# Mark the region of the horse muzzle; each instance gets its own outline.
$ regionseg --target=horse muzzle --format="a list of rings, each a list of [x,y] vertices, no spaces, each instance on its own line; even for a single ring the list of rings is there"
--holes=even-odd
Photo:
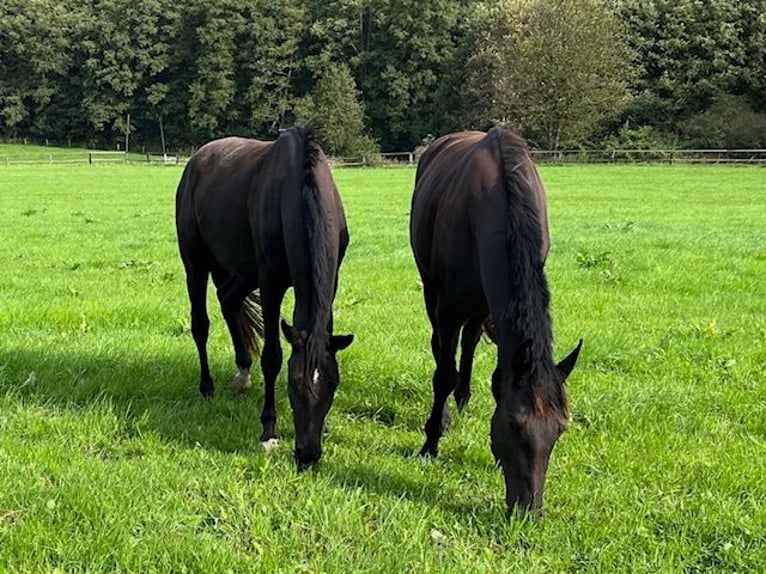
[[[303,472],[313,467],[320,460],[322,453],[321,449],[316,449],[296,447],[294,454],[298,472]]]

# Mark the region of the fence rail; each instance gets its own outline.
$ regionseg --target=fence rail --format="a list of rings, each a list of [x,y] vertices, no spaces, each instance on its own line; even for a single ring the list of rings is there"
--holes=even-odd
[[[26,154],[15,156],[11,154],[0,154],[0,165],[10,166],[15,165],[39,165],[86,164],[90,165],[111,163],[134,164],[175,165],[185,162],[187,158],[183,157],[179,154],[143,153],[131,153],[111,151],[92,150],[79,153],[60,152],[56,153]]]
[[[679,163],[736,164],[766,164],[766,149],[673,149],[655,150],[614,149],[610,150],[531,150],[532,157],[539,163],[664,163],[668,164]]]
[[[766,165],[766,149],[665,149],[657,150],[617,149],[595,150],[574,149],[570,150],[531,150],[531,155],[537,164],[608,164],[631,163],[690,164],[731,164]],[[90,165],[108,163],[159,165],[183,165],[189,158],[181,154],[143,153],[132,153],[94,150],[84,152],[25,154],[15,156],[11,154],[0,154],[0,166],[21,165],[84,164]],[[339,157],[330,158],[331,164],[335,167],[396,166],[414,166],[419,158],[417,151],[379,153],[375,155],[345,158]]]
[[[713,164],[743,164],[766,165],[766,149],[666,149],[656,150],[622,149],[589,150],[581,149],[570,150],[531,150],[531,154],[536,163],[545,164],[580,164],[593,163],[597,164],[618,163]],[[332,166],[345,167],[356,167],[376,165],[407,166],[416,165],[419,156],[415,151],[384,153],[369,157],[345,158],[332,158]]]

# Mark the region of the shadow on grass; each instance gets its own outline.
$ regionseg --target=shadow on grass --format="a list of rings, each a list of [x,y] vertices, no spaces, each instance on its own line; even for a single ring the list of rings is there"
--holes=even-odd
[[[334,460],[333,466],[325,471],[327,477],[344,489],[361,489],[371,494],[395,500],[403,499],[430,507],[437,507],[443,512],[454,517],[455,521],[473,530],[482,537],[496,538],[499,543],[505,540],[508,521],[503,500],[504,491],[498,490],[490,500],[476,492],[469,480],[463,479],[455,480],[455,473],[449,473],[436,461],[425,462],[413,457],[403,460],[403,464],[396,468],[384,467],[369,460]],[[428,467],[427,477],[419,472],[413,473],[411,467],[415,465]],[[494,472],[487,468],[487,473]]]
[[[204,400],[197,391],[198,369],[195,355],[181,357],[170,354],[160,360],[123,354],[91,354],[48,350],[44,351],[12,348],[0,350],[0,393],[20,399],[23,403],[74,411],[108,407],[124,424],[126,434],[155,433],[162,441],[251,457],[265,456],[257,440],[262,429],[259,418],[263,397],[260,372],[253,371],[253,391],[246,395],[235,394],[229,387],[231,373],[216,372],[216,396],[211,400]],[[479,500],[471,491],[471,483],[446,484],[450,473],[439,462],[424,462],[414,456],[411,447],[396,448],[393,457],[402,457],[399,469],[377,467],[373,461],[377,456],[354,460],[333,457],[332,465],[325,461],[315,470],[343,488],[360,488],[370,493],[394,499],[403,498],[430,506],[437,506],[460,521],[471,523],[485,535],[494,535],[492,527],[505,522],[499,491],[497,501]],[[278,381],[279,430],[285,448],[280,456],[291,456],[293,435],[292,416],[286,397],[283,374]],[[413,466],[432,466],[427,473],[413,472]],[[380,431],[389,432],[383,420]],[[335,437],[345,443],[349,437]]]
[[[198,391],[198,369],[195,354],[190,353],[188,357],[166,356],[159,360],[113,353],[106,355],[47,350],[43,352],[23,349],[2,349],[0,353],[0,392],[37,404],[65,409],[86,409],[106,404],[130,426],[139,425],[142,432],[155,432],[161,439],[230,453],[261,454],[258,439],[261,433],[260,412],[263,396],[259,371],[253,373],[253,390],[245,395],[237,394],[228,388],[233,372],[214,372],[216,392],[212,400],[203,400]],[[293,434],[291,412],[282,392],[278,393],[279,429],[284,441],[292,441]],[[280,391],[285,387],[281,378],[277,383]]]

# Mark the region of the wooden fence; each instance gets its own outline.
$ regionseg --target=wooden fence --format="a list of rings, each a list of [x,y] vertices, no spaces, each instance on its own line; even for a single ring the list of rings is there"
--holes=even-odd
[[[640,150],[622,149],[600,150],[573,149],[569,150],[531,150],[532,158],[539,164],[609,164],[632,163],[670,164],[733,164],[766,165],[766,149],[684,149]],[[83,151],[83,152],[27,154],[16,157],[10,154],[0,154],[0,166],[32,164],[48,165],[59,164],[97,164],[112,163],[156,165],[183,165],[189,157],[179,154],[143,153],[131,153],[112,151]],[[363,156],[347,158],[329,158],[334,167],[402,166],[416,166],[419,155],[416,151],[382,153],[367,157]]]
[[[531,154],[535,162],[539,164],[607,164],[630,163],[676,164],[743,164],[766,165],[766,149],[679,149],[645,150],[618,149],[600,150],[571,149],[573,150],[531,150]],[[356,167],[382,165],[387,166],[415,166],[419,155],[415,152],[393,152],[379,154],[373,157],[341,158],[331,158],[332,165],[340,167]]]
[[[114,151],[89,150],[80,152],[58,152],[34,154],[27,153],[17,156],[10,154],[0,154],[0,165],[10,166],[15,165],[43,165],[84,164],[92,165],[112,163],[131,164],[176,165],[184,162],[189,158],[184,158],[177,154],[130,153]]]

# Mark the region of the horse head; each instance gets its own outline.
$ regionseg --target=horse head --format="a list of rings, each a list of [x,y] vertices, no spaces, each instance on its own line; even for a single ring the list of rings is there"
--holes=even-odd
[[[294,454],[298,470],[306,470],[321,459],[322,449],[322,438],[326,416],[333,402],[340,379],[336,353],[348,347],[353,341],[353,335],[331,335],[324,349],[320,350],[318,359],[313,366],[309,366],[309,335],[304,331],[296,329],[283,320],[281,324],[284,336],[293,348],[288,363],[288,396],[293,411],[295,434],[295,447]]]
[[[526,340],[518,348],[509,367],[504,369],[499,366],[492,375],[492,389],[496,402],[496,409],[491,420],[491,446],[494,457],[503,471],[506,485],[506,502],[509,510],[541,510],[543,503],[543,493],[549,458],[556,442],[567,427],[568,420],[564,382],[575,366],[583,341],[558,365],[545,365],[541,359],[533,356],[532,340]]]

